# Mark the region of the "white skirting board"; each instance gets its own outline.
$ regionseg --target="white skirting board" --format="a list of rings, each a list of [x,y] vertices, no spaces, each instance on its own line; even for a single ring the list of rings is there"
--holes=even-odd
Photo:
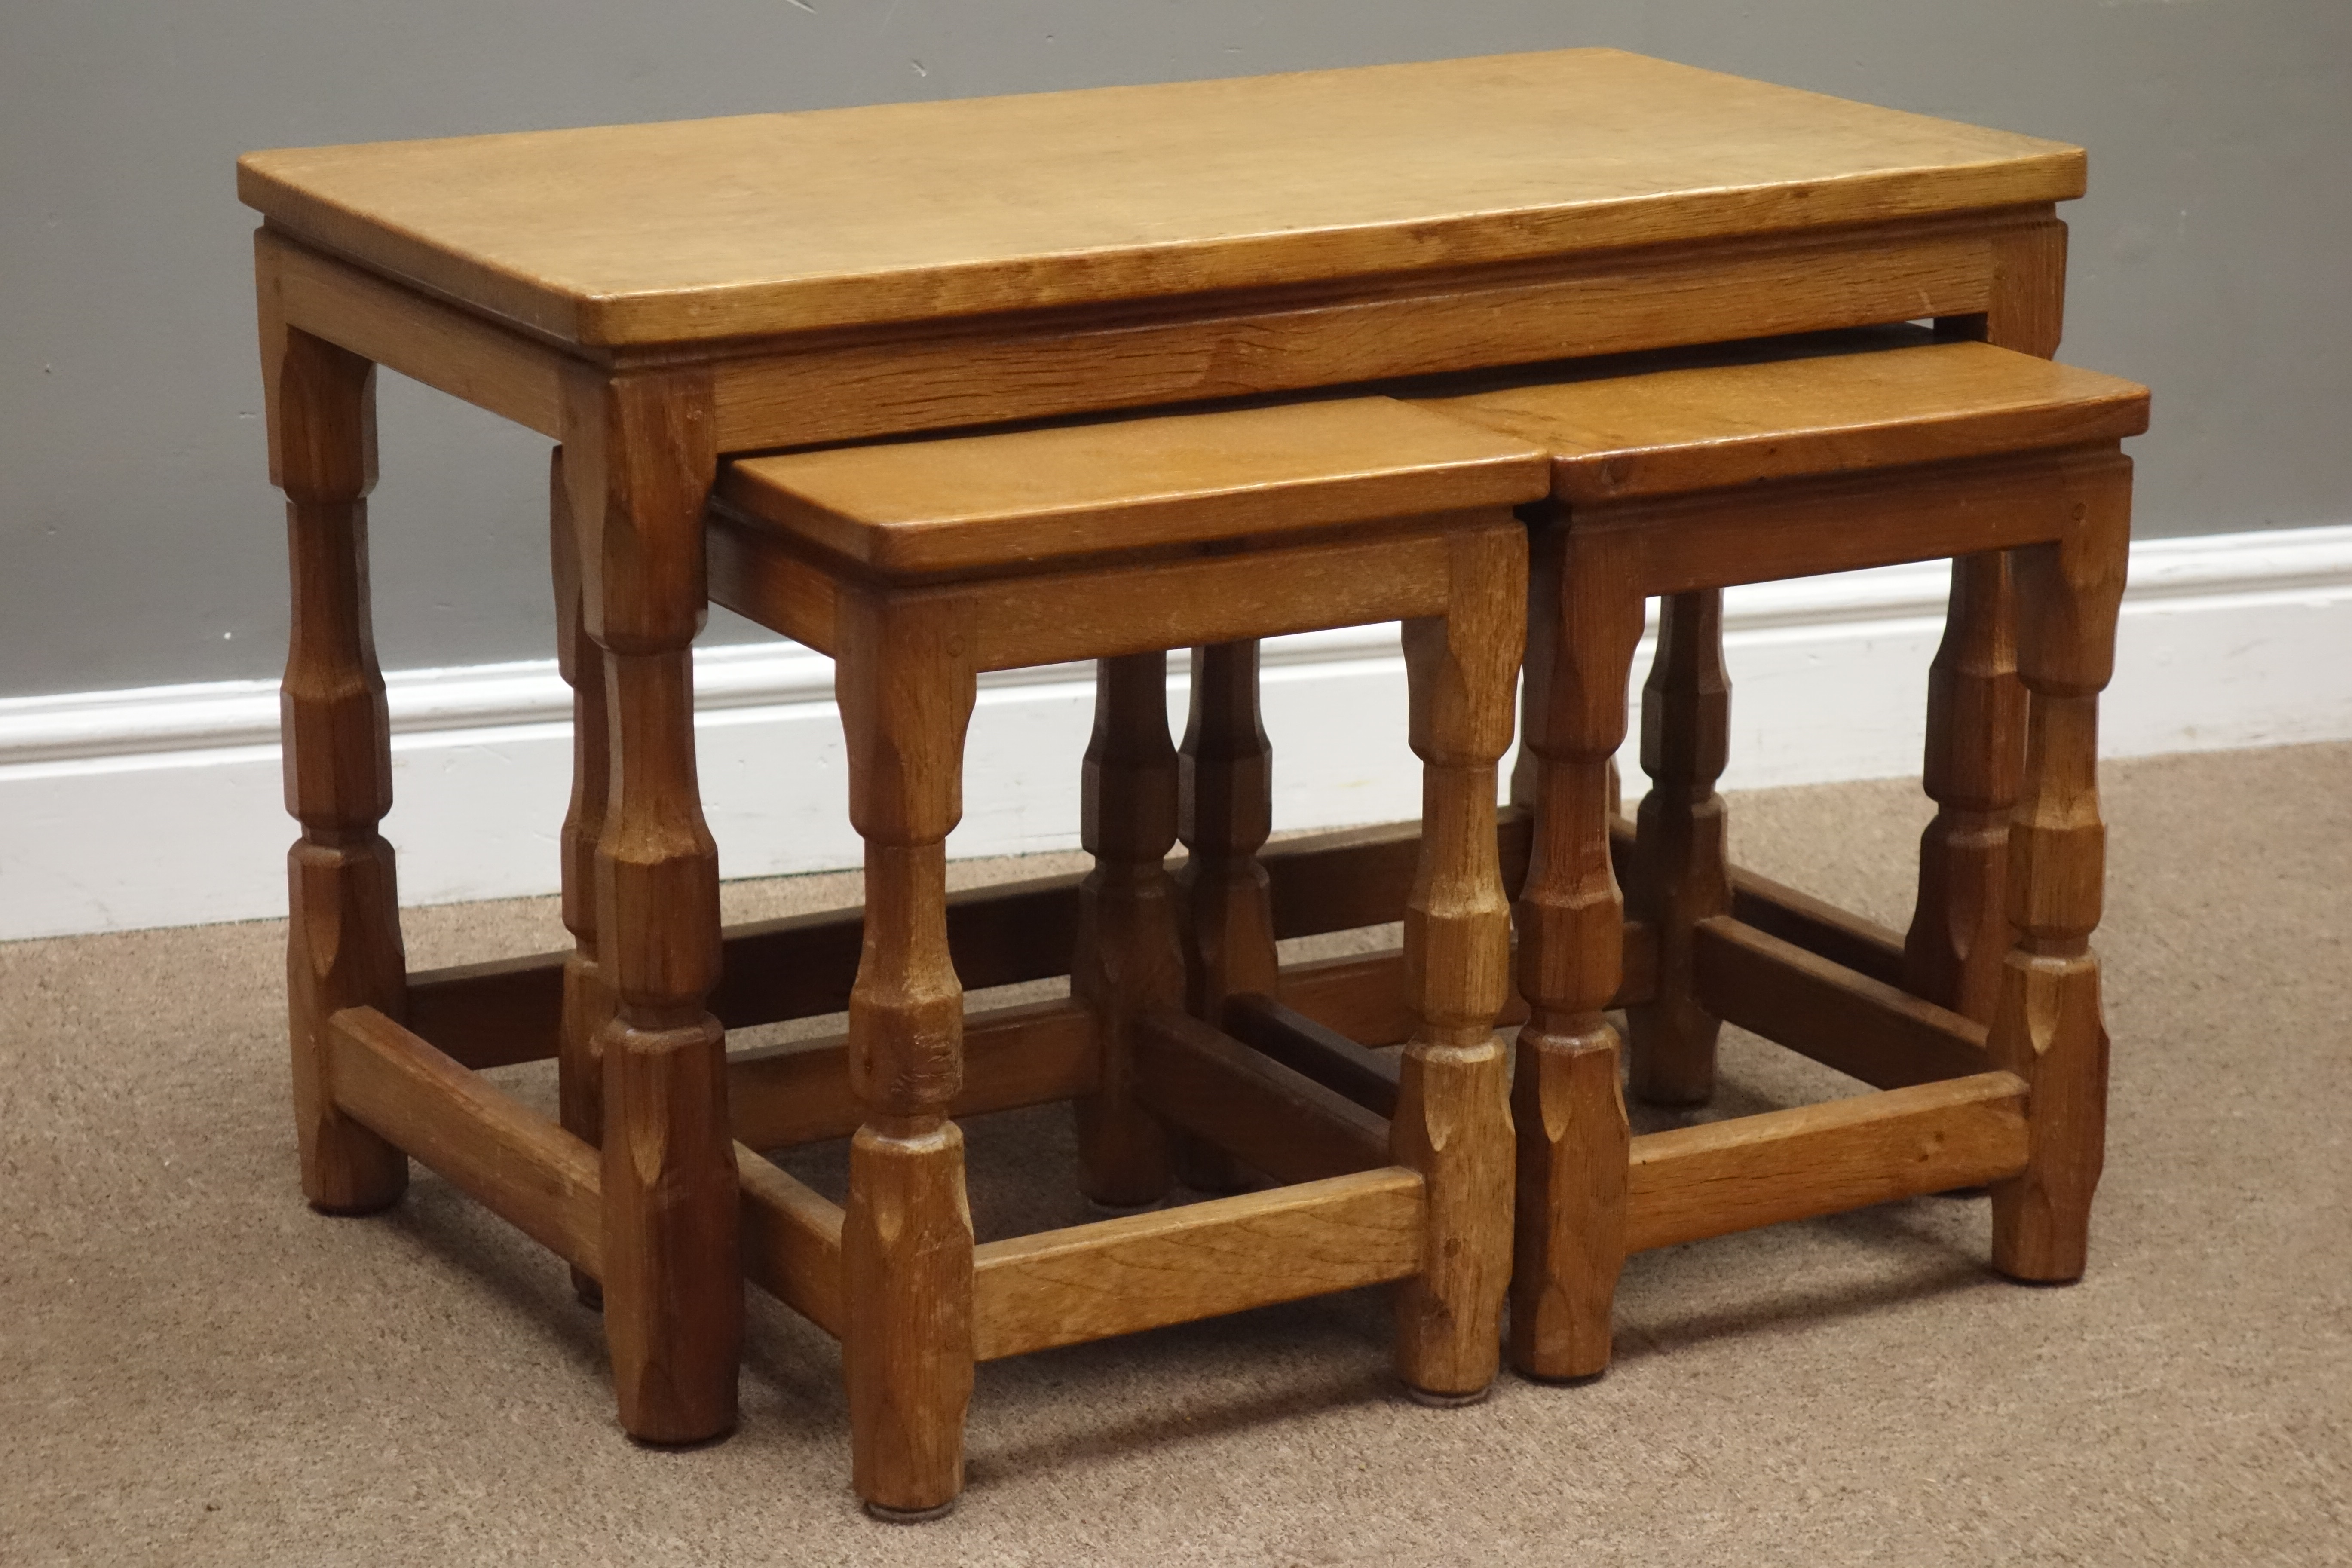
[[[273,683],[234,682],[0,700],[0,940],[274,916],[285,910],[284,853],[294,829],[283,810]],[[2151,541],[2136,546],[2116,678],[2103,712],[2103,752],[2119,756],[2352,738],[2352,526]],[[1940,562],[1733,590],[1725,611],[1735,726],[1727,789],[1913,774],[1920,766],[1925,670],[1938,638],[1948,569]],[[434,903],[553,891],[570,764],[569,696],[551,661],[391,674],[395,809],[387,821],[405,903]],[[699,758],[706,808],[730,879],[855,865],[859,847],[845,821],[845,773],[828,659],[782,643],[706,648],[698,658]],[[1278,828],[1333,826],[1402,818],[1419,810],[1417,767],[1405,746],[1403,672],[1393,626],[1290,637],[1267,645],[1264,707],[1276,753]],[[984,678],[967,747],[965,816],[950,853],[973,857],[1076,847],[1078,768],[1090,721],[1091,669],[1074,666]],[[1184,685],[1171,679],[1171,716],[1181,732]],[[1622,762],[1632,794],[1641,778],[1631,744]]]

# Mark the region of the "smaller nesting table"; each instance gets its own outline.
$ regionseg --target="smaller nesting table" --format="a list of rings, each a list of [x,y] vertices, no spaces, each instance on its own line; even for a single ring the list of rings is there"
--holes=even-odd
[[[1551,499],[1533,518],[1536,558],[1518,803],[1531,813],[1533,851],[1518,898],[1519,988],[1529,1007],[1514,1080],[1521,1196],[1511,1323],[1515,1364],[1538,1377],[1590,1377],[1609,1363],[1611,1294],[1626,1253],[1910,1195],[1991,1184],[1994,1265],[2016,1279],[2050,1282],[2080,1278],[2104,1146],[2107,1047],[2090,937],[2099,916],[2105,846],[2095,784],[2096,696],[2107,682],[2128,553],[2131,466],[2118,442],[2147,427],[2145,387],[1984,344],[1894,329],[1757,347],[1727,360],[1692,355],[1587,366],[1570,378],[1443,398],[1429,406],[1536,442],[1553,455]],[[1727,762],[1729,693],[1719,636],[1724,586],[1906,562],[1988,556],[2022,589],[2012,635],[2024,701],[2023,798],[2009,838],[2008,921],[1991,1017],[1983,1023],[1907,988],[1904,950],[1843,910],[1737,884],[1715,782]],[[1719,1026],[1732,1022],[1874,1086],[1873,1094],[1630,1138],[1619,1086],[1618,1041],[1603,1010],[1627,1007],[1632,1092],[1656,1104],[1697,1105],[1711,1097]],[[1663,599],[1656,662],[1644,691],[1641,760],[1652,780],[1625,852],[1623,902],[1612,869],[1609,767],[1625,734],[1629,668],[1651,595]],[[1969,745],[1983,719],[1946,700],[1929,702],[1929,755]]]
[[[755,1193],[782,1192],[766,1225],[798,1227],[753,1263],[756,1275],[844,1342],[856,1488],[870,1510],[900,1519],[946,1508],[961,1489],[961,1423],[975,1362],[1359,1286],[1399,1279],[1397,1366],[1409,1389],[1444,1402],[1481,1395],[1495,1374],[1510,1240],[1511,1149],[1504,1055],[1492,1030],[1507,992],[1508,918],[1495,843],[1496,764],[1509,743],[1525,595],[1525,531],[1509,509],[1545,491],[1544,455],[1526,443],[1380,397],[750,458],[721,471],[711,557],[715,598],[836,660],[854,823],[866,843],[866,912],[844,1066],[865,1118],[853,1137],[845,1212],[772,1170],[751,1179]],[[1259,758],[1196,750],[1184,784],[1166,728],[1165,647],[1246,647],[1265,635],[1402,620],[1427,814],[1403,951],[1413,1026],[1386,1125],[1345,1108],[1222,1032],[1226,989],[1274,989],[1276,959],[1265,877],[1255,861],[1270,799]],[[961,816],[961,743],[980,670],[1098,659],[1097,730],[1086,767],[1082,832],[1097,867],[1079,887],[1080,936],[1071,970],[1089,1068],[1077,1098],[1087,1189],[1104,1202],[1148,1204],[1170,1189],[1169,1125],[1292,1184],[974,1248],[956,1123],[967,1025],[945,920],[945,838]],[[1068,1041],[1067,1012],[971,1019],[1006,1054]],[[1181,818],[1193,858],[1181,912],[1165,866]],[[1237,694],[1212,678],[1202,701]]]

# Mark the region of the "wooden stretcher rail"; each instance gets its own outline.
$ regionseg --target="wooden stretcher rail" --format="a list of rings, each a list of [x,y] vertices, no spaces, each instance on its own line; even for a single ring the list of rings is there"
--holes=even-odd
[[[1064,999],[972,1015],[964,1023],[963,1087],[950,1113],[960,1118],[1091,1094],[1099,1080],[1100,1058],[1091,1014],[1079,1003]],[[850,1089],[847,1038],[838,1036],[740,1054],[729,1061],[729,1100],[735,1138],[752,1148],[766,1150],[851,1135],[865,1120],[865,1110]]]
[[[1279,973],[1280,1002],[1318,1025],[1362,1044],[1380,1046],[1399,1044],[1409,1037],[1415,1023],[1405,998],[1401,949],[1392,949],[1285,965]]]
[[[1236,1038],[1276,1061],[1318,1082],[1381,1118],[1393,1118],[1399,1091],[1400,1055],[1370,1048],[1271,997],[1246,994],[1227,1002],[1223,1025]]]
[[[1405,1000],[1402,948],[1284,965],[1280,974],[1280,1004],[1309,1021],[1360,1045],[1376,1047],[1400,1045],[1411,1037],[1415,1020]],[[1655,993],[1656,942],[1645,922],[1628,921],[1623,928],[1623,977],[1612,1006],[1626,1006],[1650,1000]],[[1527,1020],[1526,1002],[1514,994],[1496,1020],[1497,1030],[1513,1031]]]
[[[329,1029],[330,1079],[338,1106],[587,1274],[601,1277],[603,1268],[599,1152],[502,1092],[374,1008],[359,1006],[335,1014]]]
[[[841,1253],[844,1210],[740,1142],[735,1148],[740,1192],[741,1259],[745,1276],[837,1339],[843,1335],[845,1315]]]
[[[1163,1118],[1230,1152],[1244,1164],[1285,1184],[1297,1184],[1387,1165],[1389,1123],[1332,1090],[1267,1058],[1206,1024],[1181,1014],[1165,1011],[1141,1018],[1136,1030],[1138,1079],[1143,1100]]]
[[[1386,1167],[983,1245],[974,1254],[975,1333],[979,1358],[995,1359],[1401,1279],[1418,1273],[1423,1264],[1425,1210],[1423,1178],[1411,1169]]]
[[[1904,943],[1901,934],[1751,871],[1733,868],[1731,916],[1757,930],[1888,986],[1900,986],[1905,974]]]
[[[409,978],[410,1026],[466,1067],[485,1068],[552,1058],[557,1053],[564,951],[419,973]],[[732,927],[726,934],[722,979],[709,1000],[714,1014],[731,1030],[845,1009],[862,944],[862,905]],[[1269,846],[1262,856],[1276,897],[1276,937],[1310,935],[1401,918],[1418,847],[1418,823],[1303,837]],[[947,900],[950,944],[959,978],[968,991],[1065,975],[1075,946],[1080,872],[952,892]],[[1359,837],[1370,844],[1369,874],[1349,899],[1376,900],[1370,906],[1342,899],[1294,899],[1286,920],[1280,906],[1284,889],[1349,871]],[[1525,828],[1517,829],[1523,861]],[[1392,873],[1402,853],[1402,880]]]
[[[550,1058],[557,1054],[565,953],[557,952],[421,972],[410,977],[407,1008],[409,1028],[465,1068],[480,1069]]]
[[[1985,1026],[1843,966],[1728,916],[1699,922],[1694,940],[1695,988],[1702,1005],[1724,1019],[1880,1089],[1895,1089],[1983,1073],[1992,1066],[1984,1047]]]
[[[557,1053],[562,970],[569,952],[557,951],[509,960],[419,973],[410,978],[408,998],[411,1026],[466,1066],[479,1068],[550,1058]],[[722,976],[709,1005],[725,1027],[734,1029],[845,1011],[862,947],[862,905],[739,925],[726,932]],[[949,895],[947,908],[950,946],[960,979],[969,991],[1066,974],[1076,937],[1076,889],[1082,873],[967,889]]]
[[[2026,1083],[2011,1073],[1996,1072],[1644,1135],[1633,1139],[1628,1189],[1628,1250],[1640,1251],[2002,1179],[2023,1171],[2027,1158]]]
[[[485,1068],[555,1056],[565,952],[418,973],[409,980],[410,1028],[464,1066]],[[1402,918],[1418,858],[1420,824],[1406,822],[1276,841],[1263,851],[1278,940],[1383,924]],[[713,1012],[731,1029],[845,1009],[861,948],[863,909],[848,908],[740,926],[726,934],[723,978],[710,999]],[[952,893],[948,903],[950,949],[959,976],[968,991],[1066,974],[1076,936],[1078,872]],[[1902,978],[1901,937],[1790,889],[1734,868],[1734,915],[1747,923],[1890,985]],[[1284,1001],[1318,1021],[1361,1042],[1396,1044],[1411,1032],[1399,991],[1357,990],[1378,974],[1369,966],[1349,978],[1311,966],[1286,974]],[[1616,1005],[1646,1002],[1654,993],[1654,947],[1639,923],[1626,929],[1624,977]],[[1531,830],[1524,811],[1506,807],[1498,815],[1498,841],[1506,883],[1515,889],[1524,876]],[[1621,866],[1631,847],[1631,824],[1619,818],[1612,837]]]

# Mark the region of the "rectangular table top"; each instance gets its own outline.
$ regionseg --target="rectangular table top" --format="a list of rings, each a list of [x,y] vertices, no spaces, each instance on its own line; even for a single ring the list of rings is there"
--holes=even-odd
[[[735,460],[722,468],[716,493],[743,516],[886,574],[999,570],[1087,553],[1194,545],[1351,523],[1391,521],[1438,512],[1497,511],[1549,494],[1549,455],[1536,445],[1385,397],[1376,395],[843,447]]]
[[[486,312],[583,347],[640,346],[1095,304],[1539,259],[1584,252],[2050,203],[2082,195],[2084,154],[2064,144],[1873,107],[1610,50],[1580,49],[1175,84],[252,153],[239,161],[239,196],[287,233]]]
[[[1978,342],[1937,342],[1925,328],[1895,327],[1780,342],[1769,358],[1762,344],[1711,365],[1699,354],[1643,356],[1596,364],[1591,373],[1426,401],[1424,406],[1533,443],[1551,453],[1553,496],[1580,504],[1683,493],[1789,477],[1814,477],[2118,441],[2147,428],[2148,392],[2139,384]]]

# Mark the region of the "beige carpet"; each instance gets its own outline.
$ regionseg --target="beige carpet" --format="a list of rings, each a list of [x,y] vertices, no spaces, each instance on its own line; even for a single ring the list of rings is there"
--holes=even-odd
[[[699,1452],[641,1451],[614,1427],[595,1319],[572,1303],[560,1266],[425,1173],[394,1215],[362,1221],[315,1217],[297,1195],[279,1036],[280,927],[263,923],[0,946],[0,1563],[143,1564],[1297,1563],[2328,1563],[2352,1559],[2352,746],[2152,760],[2108,770],[2113,858],[2105,952],[2116,1064],[2111,1144],[2088,1280],[2071,1289],[2019,1289],[1988,1274],[1983,1203],[1927,1199],[1637,1258],[1619,1298],[1616,1369],[1594,1386],[1557,1390],[1507,1378],[1485,1406],[1433,1413],[1390,1396],[1382,1301],[1370,1291],[982,1367],[970,1422],[970,1491],[956,1516],[917,1530],[871,1524],[852,1503],[837,1351],[788,1311],[755,1296],[740,1435]],[[1899,924],[1920,801],[1893,784],[1779,792],[1735,801],[1736,851],[1759,868]],[[975,1209],[986,1233],[1075,1217],[1062,1114],[1046,1110],[973,1123]],[[552,944],[544,901],[417,911],[410,925],[417,966]],[[1841,1080],[1750,1040],[1727,1044],[1725,1110],[1840,1092]],[[730,888],[733,913],[837,900],[839,879]],[[824,1150],[797,1167],[830,1181]]]

